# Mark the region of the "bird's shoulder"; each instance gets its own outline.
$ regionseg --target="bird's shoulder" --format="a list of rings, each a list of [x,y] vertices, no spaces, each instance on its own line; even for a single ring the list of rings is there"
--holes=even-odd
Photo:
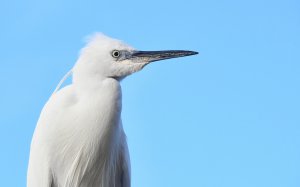
[[[45,105],[41,113],[42,114],[46,112],[60,112],[57,110],[65,110],[75,105],[77,101],[77,99],[76,95],[74,91],[74,87],[73,85],[69,85],[65,87],[53,94],[52,95],[48,100]]]

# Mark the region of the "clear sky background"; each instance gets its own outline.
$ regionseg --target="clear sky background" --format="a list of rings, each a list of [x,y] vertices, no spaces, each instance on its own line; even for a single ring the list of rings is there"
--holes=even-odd
[[[1,86],[0,99],[0,151],[0,186],[23,187],[26,183],[26,173],[31,139],[40,111],[62,77],[75,64],[80,48],[84,46],[83,37],[97,31],[122,40],[138,49],[147,50],[174,49],[198,50],[199,55],[195,56],[153,63],[140,72],[127,78],[122,82],[123,92],[123,120],[128,139],[132,165],[132,187],[181,187],[185,186],[206,187],[300,187],[300,2],[296,0],[252,0],[246,1],[230,0],[224,1],[218,0],[203,1],[199,0],[171,1],[152,0],[148,1],[85,1],[57,0],[39,1],[35,0],[13,1],[1,1],[0,12],[0,82]]]

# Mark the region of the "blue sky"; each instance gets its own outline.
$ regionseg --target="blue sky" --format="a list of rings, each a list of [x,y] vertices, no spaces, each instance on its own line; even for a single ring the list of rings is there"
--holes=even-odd
[[[1,186],[25,186],[30,142],[40,111],[61,78],[74,65],[85,36],[97,31],[122,40],[141,50],[180,49],[195,50],[201,54],[195,56],[153,63],[140,72],[127,78],[122,82],[123,92],[123,122],[128,139],[132,165],[132,187],[140,187],[180,187],[184,186],[215,187],[300,187],[300,10],[300,2],[295,0],[210,1],[189,0],[181,1],[70,1],[34,1],[2,1],[0,9],[0,39],[1,61],[0,76],[1,91],[0,104],[0,144]]]

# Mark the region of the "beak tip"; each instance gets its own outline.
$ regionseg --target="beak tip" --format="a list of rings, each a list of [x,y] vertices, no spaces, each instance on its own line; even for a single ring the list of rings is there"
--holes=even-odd
[[[199,54],[197,51],[186,51],[186,56],[196,55]]]
[[[192,55],[196,55],[200,53],[196,51],[192,51],[191,53]]]

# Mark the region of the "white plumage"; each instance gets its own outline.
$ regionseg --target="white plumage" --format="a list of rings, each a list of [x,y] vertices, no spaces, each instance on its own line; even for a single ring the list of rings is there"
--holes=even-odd
[[[136,51],[131,47],[119,41],[100,34],[95,34],[91,39],[85,48],[83,48],[79,58],[72,70],[73,75],[72,84],[65,87],[53,94],[43,108],[32,139],[27,178],[27,187],[130,187],[130,163],[126,139],[121,120],[122,98],[121,88],[119,83],[124,77],[142,69],[146,65],[151,62],[165,59],[196,54],[196,52],[188,51],[154,51],[150,52],[142,51]]]

